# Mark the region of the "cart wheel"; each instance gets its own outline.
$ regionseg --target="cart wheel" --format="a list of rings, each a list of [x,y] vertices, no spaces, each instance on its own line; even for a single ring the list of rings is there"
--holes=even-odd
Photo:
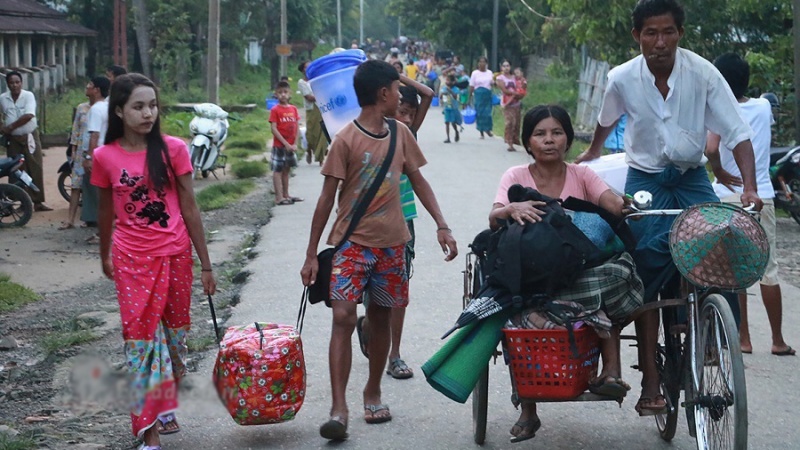
[[[692,404],[694,411],[697,443],[698,449],[714,448],[747,449],[747,429],[748,425],[745,377],[737,327],[727,301],[720,294],[711,294],[702,302],[698,322],[696,356],[694,363],[696,395]]]
[[[488,397],[488,372],[489,366],[487,365],[479,378],[475,387],[472,392],[473,425],[474,441],[476,444],[481,445],[485,442],[487,421]]]
[[[659,332],[659,341],[656,358],[657,367],[661,381],[661,388],[667,402],[667,413],[655,415],[656,422],[661,438],[668,442],[672,440],[676,432],[680,397],[680,389],[681,375],[680,371],[681,351],[680,337],[669,333],[676,321],[676,312],[674,308],[666,308],[661,310],[662,323]]]

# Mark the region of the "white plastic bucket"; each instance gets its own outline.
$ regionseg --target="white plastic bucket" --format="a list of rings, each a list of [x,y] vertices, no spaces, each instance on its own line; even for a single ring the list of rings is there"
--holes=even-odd
[[[595,172],[607,183],[611,189],[624,196],[624,190],[628,167],[625,161],[625,153],[617,153],[603,156],[594,160],[581,163],[589,167]]]
[[[332,138],[343,127],[358,116],[361,110],[356,95],[353,84],[353,79],[357,66],[352,66],[325,74],[310,80],[310,86],[316,98],[316,102],[321,112],[328,134]]]

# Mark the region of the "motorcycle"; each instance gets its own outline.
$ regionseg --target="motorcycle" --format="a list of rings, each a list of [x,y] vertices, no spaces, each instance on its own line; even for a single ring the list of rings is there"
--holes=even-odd
[[[23,187],[27,187],[35,192],[40,191],[31,178],[22,168],[24,161],[24,155],[18,155],[12,158],[4,157],[0,159],[0,178],[9,177],[9,183],[0,183],[0,228],[17,227],[23,227],[30,219],[33,212],[33,201]]]
[[[68,147],[66,153],[67,159],[59,168],[57,172],[59,174],[57,182],[57,186],[60,194],[67,202],[70,202],[72,190],[72,179],[71,175],[72,169],[72,161],[71,157],[72,153],[72,147]]]
[[[210,103],[203,103],[194,106],[195,117],[191,121],[189,126],[192,138],[190,149],[191,159],[193,167],[193,179],[200,173],[204,179],[211,173],[218,179],[215,170],[222,169],[224,174],[227,157],[221,153],[222,146],[227,137],[229,125],[227,112],[217,105]]]
[[[771,154],[770,167],[770,175],[771,181],[775,190],[775,207],[782,209],[788,213],[799,225],[800,223],[800,147],[795,147],[785,152],[779,152]],[[784,183],[786,188],[784,191]],[[783,183],[779,180],[782,179]]]

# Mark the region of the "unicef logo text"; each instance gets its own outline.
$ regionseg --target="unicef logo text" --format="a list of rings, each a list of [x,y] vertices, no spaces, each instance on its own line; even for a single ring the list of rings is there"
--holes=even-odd
[[[347,103],[347,97],[341,94],[333,98],[329,99],[329,101],[323,104],[320,104],[319,107],[321,112],[324,113],[331,111],[335,109],[344,107]]]

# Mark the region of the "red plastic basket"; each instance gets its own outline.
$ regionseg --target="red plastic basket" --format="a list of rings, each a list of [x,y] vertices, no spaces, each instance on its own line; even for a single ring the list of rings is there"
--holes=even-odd
[[[599,339],[592,327],[584,326],[573,332],[579,356],[575,358],[570,348],[568,330],[504,329],[506,341],[506,353],[519,397],[527,399],[541,399],[564,400],[575,398],[587,389],[589,380],[597,375],[599,354]]]

